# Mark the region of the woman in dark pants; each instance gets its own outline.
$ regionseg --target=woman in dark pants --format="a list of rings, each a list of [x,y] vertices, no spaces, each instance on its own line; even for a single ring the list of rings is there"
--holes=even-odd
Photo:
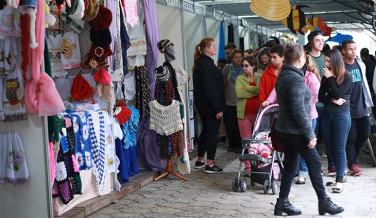
[[[208,173],[218,173],[223,171],[221,168],[215,165],[214,161],[217,145],[217,135],[225,106],[224,81],[222,73],[216,65],[211,57],[216,54],[217,48],[213,39],[211,38],[203,38],[199,44],[195,46],[194,63],[192,70],[193,74],[194,96],[196,107],[201,117],[203,129],[199,137],[198,144],[198,159],[195,164],[195,168],[198,169],[205,167],[205,172]],[[207,165],[205,166],[204,157],[206,151],[207,153]]]
[[[342,213],[344,209],[334,204],[326,194],[321,173],[321,160],[317,152],[314,148],[317,140],[311,125],[311,107],[310,103],[311,97],[311,92],[305,83],[303,71],[301,69],[306,62],[305,52],[302,46],[295,43],[291,43],[286,45],[284,53],[285,63],[275,85],[279,107],[279,117],[275,127],[282,142],[285,155],[285,167],[281,183],[279,197],[275,206],[274,215],[282,215],[283,212],[289,215],[300,215],[301,211],[293,207],[289,201],[288,198],[292,182],[297,170],[299,159],[299,154],[305,159],[312,184],[315,190],[319,200],[319,215]]]
[[[237,102],[238,100],[235,92],[235,88],[236,80],[238,76],[244,74],[243,68],[241,66],[243,55],[243,51],[239,49],[233,49],[231,57],[232,63],[226,65],[223,70],[223,74],[225,81],[225,89],[226,107],[224,111],[224,118],[223,118],[226,129],[227,135],[229,139],[229,146],[228,151],[241,152],[242,144],[242,140],[240,135],[240,131],[238,126],[237,111]]]

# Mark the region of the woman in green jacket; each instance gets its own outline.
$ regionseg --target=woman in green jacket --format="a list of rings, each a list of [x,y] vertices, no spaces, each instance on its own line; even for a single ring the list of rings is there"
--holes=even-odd
[[[235,86],[235,91],[238,98],[237,107],[237,112],[238,124],[240,131],[241,138],[252,138],[252,133],[260,104],[258,96],[259,92],[259,83],[261,75],[257,73],[255,73],[257,69],[257,59],[251,56],[247,56],[242,59],[242,65],[244,73],[237,78]],[[251,165],[249,161],[245,161],[245,171],[251,171]]]

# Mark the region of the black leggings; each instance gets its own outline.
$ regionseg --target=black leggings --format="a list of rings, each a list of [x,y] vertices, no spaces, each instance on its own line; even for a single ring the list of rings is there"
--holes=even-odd
[[[200,157],[204,157],[206,151],[207,153],[207,159],[214,160],[216,152],[217,146],[217,136],[221,120],[222,119],[216,119],[216,115],[212,114],[200,114],[203,129],[199,137],[198,144],[198,156]]]
[[[282,142],[284,150],[285,157],[284,166],[284,170],[282,178],[279,196],[281,198],[288,198],[290,192],[291,186],[294,176],[297,172],[299,160],[299,154],[303,157],[307,165],[309,173],[313,188],[314,188],[319,199],[323,199],[327,197],[323,184],[323,180],[321,174],[321,160],[318,153],[316,149],[312,149],[308,148],[306,141],[303,136],[299,135],[289,134],[278,132],[278,134]]]
[[[229,139],[229,146],[235,148],[242,148],[242,140],[240,136],[240,132],[238,124],[237,111],[236,106],[226,106],[223,115],[224,113],[223,118],[226,130],[227,136]]]

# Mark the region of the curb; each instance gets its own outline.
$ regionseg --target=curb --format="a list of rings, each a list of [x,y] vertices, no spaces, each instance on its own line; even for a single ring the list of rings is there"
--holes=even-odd
[[[56,218],[83,218],[103,208],[112,203],[116,203],[118,199],[122,198],[131,193],[145,186],[153,181],[153,179],[157,177],[161,173],[150,171],[141,171],[141,172],[131,177],[129,181],[122,186],[119,192],[115,191],[103,196],[93,198],[79,204],[60,216],[53,216]]]

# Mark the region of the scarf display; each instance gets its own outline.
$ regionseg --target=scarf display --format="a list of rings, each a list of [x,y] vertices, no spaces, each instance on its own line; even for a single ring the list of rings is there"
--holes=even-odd
[[[232,81],[235,82],[236,82],[237,77],[239,76],[242,71],[242,67],[240,65],[238,68],[234,68],[236,67],[232,64],[230,64],[230,66],[232,77]]]
[[[128,65],[129,65],[127,57],[129,48],[130,50],[131,45],[130,38],[127,31],[124,17],[124,10],[121,4],[119,4],[120,22],[120,37],[121,45],[123,70],[123,74],[125,75],[128,73],[129,69]]]
[[[18,184],[23,184],[29,182],[29,173],[24,151],[22,143],[18,133],[9,133],[5,134],[0,134],[0,183],[5,183],[3,182]]]
[[[149,87],[149,83],[147,74],[146,69],[145,67],[137,67],[136,70],[136,108],[140,111],[140,115],[142,119],[142,106],[146,107],[144,108],[145,115],[149,115],[150,113],[149,103],[151,100],[151,95]]]

